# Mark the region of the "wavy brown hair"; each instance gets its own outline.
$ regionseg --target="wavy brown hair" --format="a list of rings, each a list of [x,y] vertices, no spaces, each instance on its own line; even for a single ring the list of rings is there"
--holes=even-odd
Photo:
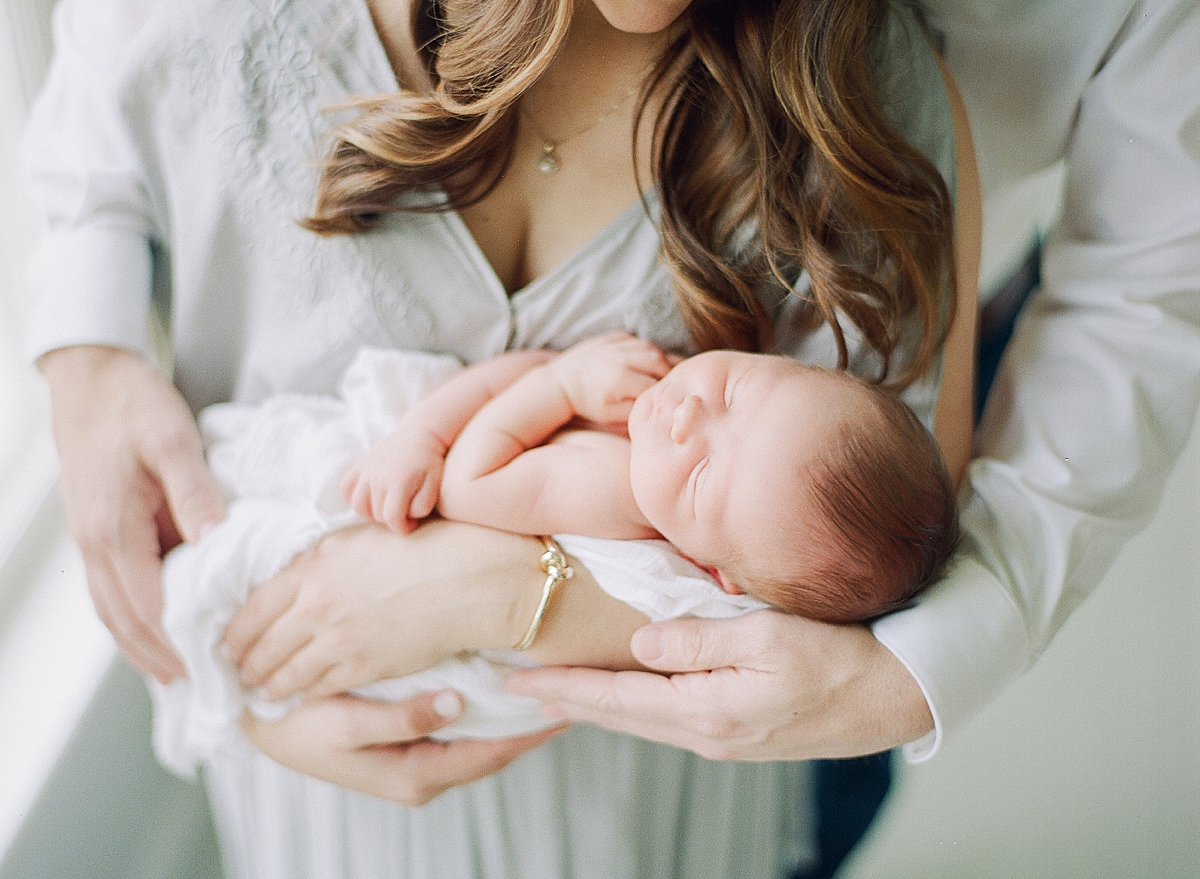
[[[652,90],[662,89],[666,99],[652,125],[652,172],[662,200],[662,256],[672,272],[681,313],[698,348],[770,349],[775,309],[793,292],[802,267],[812,278],[803,319],[809,329],[827,322],[835,333],[841,368],[849,361],[845,322],[882,358],[877,380],[901,389],[925,371],[943,341],[954,312],[953,222],[949,193],[937,170],[885,119],[870,64],[886,13],[886,0],[695,0],[676,38],[651,74],[638,105],[634,142]],[[573,0],[417,0],[413,24],[435,87],[429,95],[405,91],[360,102],[360,116],[339,130],[324,167],[308,228],[327,235],[368,229],[407,192],[434,183],[445,186],[450,203],[424,210],[466,207],[488,195],[511,157],[518,98],[545,71],[568,33]],[[894,360],[913,317],[921,331],[912,358],[902,365]]]
[[[798,464],[804,494],[793,513],[779,518],[797,529],[796,535],[783,541],[791,551],[787,571],[754,571],[754,559],[740,556],[730,560],[728,572],[746,591],[776,607],[825,622],[840,623],[864,622],[902,607],[926,587],[941,577],[960,540],[956,491],[935,440],[911,410],[895,396],[848,373],[840,373],[846,393],[862,395],[854,417],[843,419],[812,460]]]

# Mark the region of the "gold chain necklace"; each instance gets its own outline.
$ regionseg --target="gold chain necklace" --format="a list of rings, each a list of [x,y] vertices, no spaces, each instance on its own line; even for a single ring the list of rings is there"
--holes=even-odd
[[[519,109],[519,115],[542,143],[537,163],[538,170],[545,176],[553,176],[561,167],[562,162],[557,153],[558,148],[586,134],[615,113],[624,106],[643,85],[645,75],[652,65],[647,65],[640,73],[635,82],[622,96],[619,100],[583,127],[563,138],[553,139],[544,134],[522,104]]]

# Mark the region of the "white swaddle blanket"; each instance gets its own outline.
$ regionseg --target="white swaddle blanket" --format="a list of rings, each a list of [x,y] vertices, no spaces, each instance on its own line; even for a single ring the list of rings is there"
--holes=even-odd
[[[390,433],[404,410],[463,366],[453,357],[411,351],[363,349],[345,374],[336,397],[281,395],[258,405],[223,404],[204,409],[199,419],[210,465],[229,502],[228,517],[195,545],[181,545],[167,556],[163,570],[165,630],[187,667],[188,677],[164,686],[150,681],[155,703],[154,744],[160,763],[181,774],[192,775],[199,763],[225,749],[250,748],[236,722],[246,707],[266,717],[281,716],[291,705],[270,703],[242,691],[234,666],[219,653],[221,635],[252,587],[270,578],[327,533],[360,521],[339,493],[339,478],[372,442]],[[602,589],[657,621],[682,616],[729,617],[766,606],[752,597],[725,594],[710,577],[663,541],[618,541],[557,534],[565,551],[588,569]],[[357,689],[359,695],[390,701],[450,687],[465,697],[464,715],[435,735],[439,739],[512,737],[549,727],[536,700],[511,694],[502,685],[506,672],[533,664],[523,653],[507,650],[460,655],[422,672]]]

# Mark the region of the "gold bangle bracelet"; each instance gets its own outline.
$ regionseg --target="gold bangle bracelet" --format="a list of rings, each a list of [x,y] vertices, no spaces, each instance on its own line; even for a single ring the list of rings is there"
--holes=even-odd
[[[539,604],[532,620],[526,632],[513,649],[523,651],[531,646],[540,628],[552,594],[559,583],[571,578],[575,571],[568,565],[566,557],[560,546],[550,536],[541,536],[545,551],[540,558],[539,563],[546,576]]]

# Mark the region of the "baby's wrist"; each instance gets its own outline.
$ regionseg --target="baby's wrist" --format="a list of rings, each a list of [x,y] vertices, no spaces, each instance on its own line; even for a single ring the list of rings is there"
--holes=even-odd
[[[564,355],[539,368],[546,370],[546,374],[553,383],[554,390],[559,394],[567,407],[573,412],[577,414],[582,403],[579,397],[579,372],[571,367],[572,359]]]
[[[392,435],[398,439],[398,444],[404,451],[406,457],[410,456],[413,450],[420,449],[434,450],[444,457],[448,450],[449,444],[431,427],[422,423],[401,422]]]

